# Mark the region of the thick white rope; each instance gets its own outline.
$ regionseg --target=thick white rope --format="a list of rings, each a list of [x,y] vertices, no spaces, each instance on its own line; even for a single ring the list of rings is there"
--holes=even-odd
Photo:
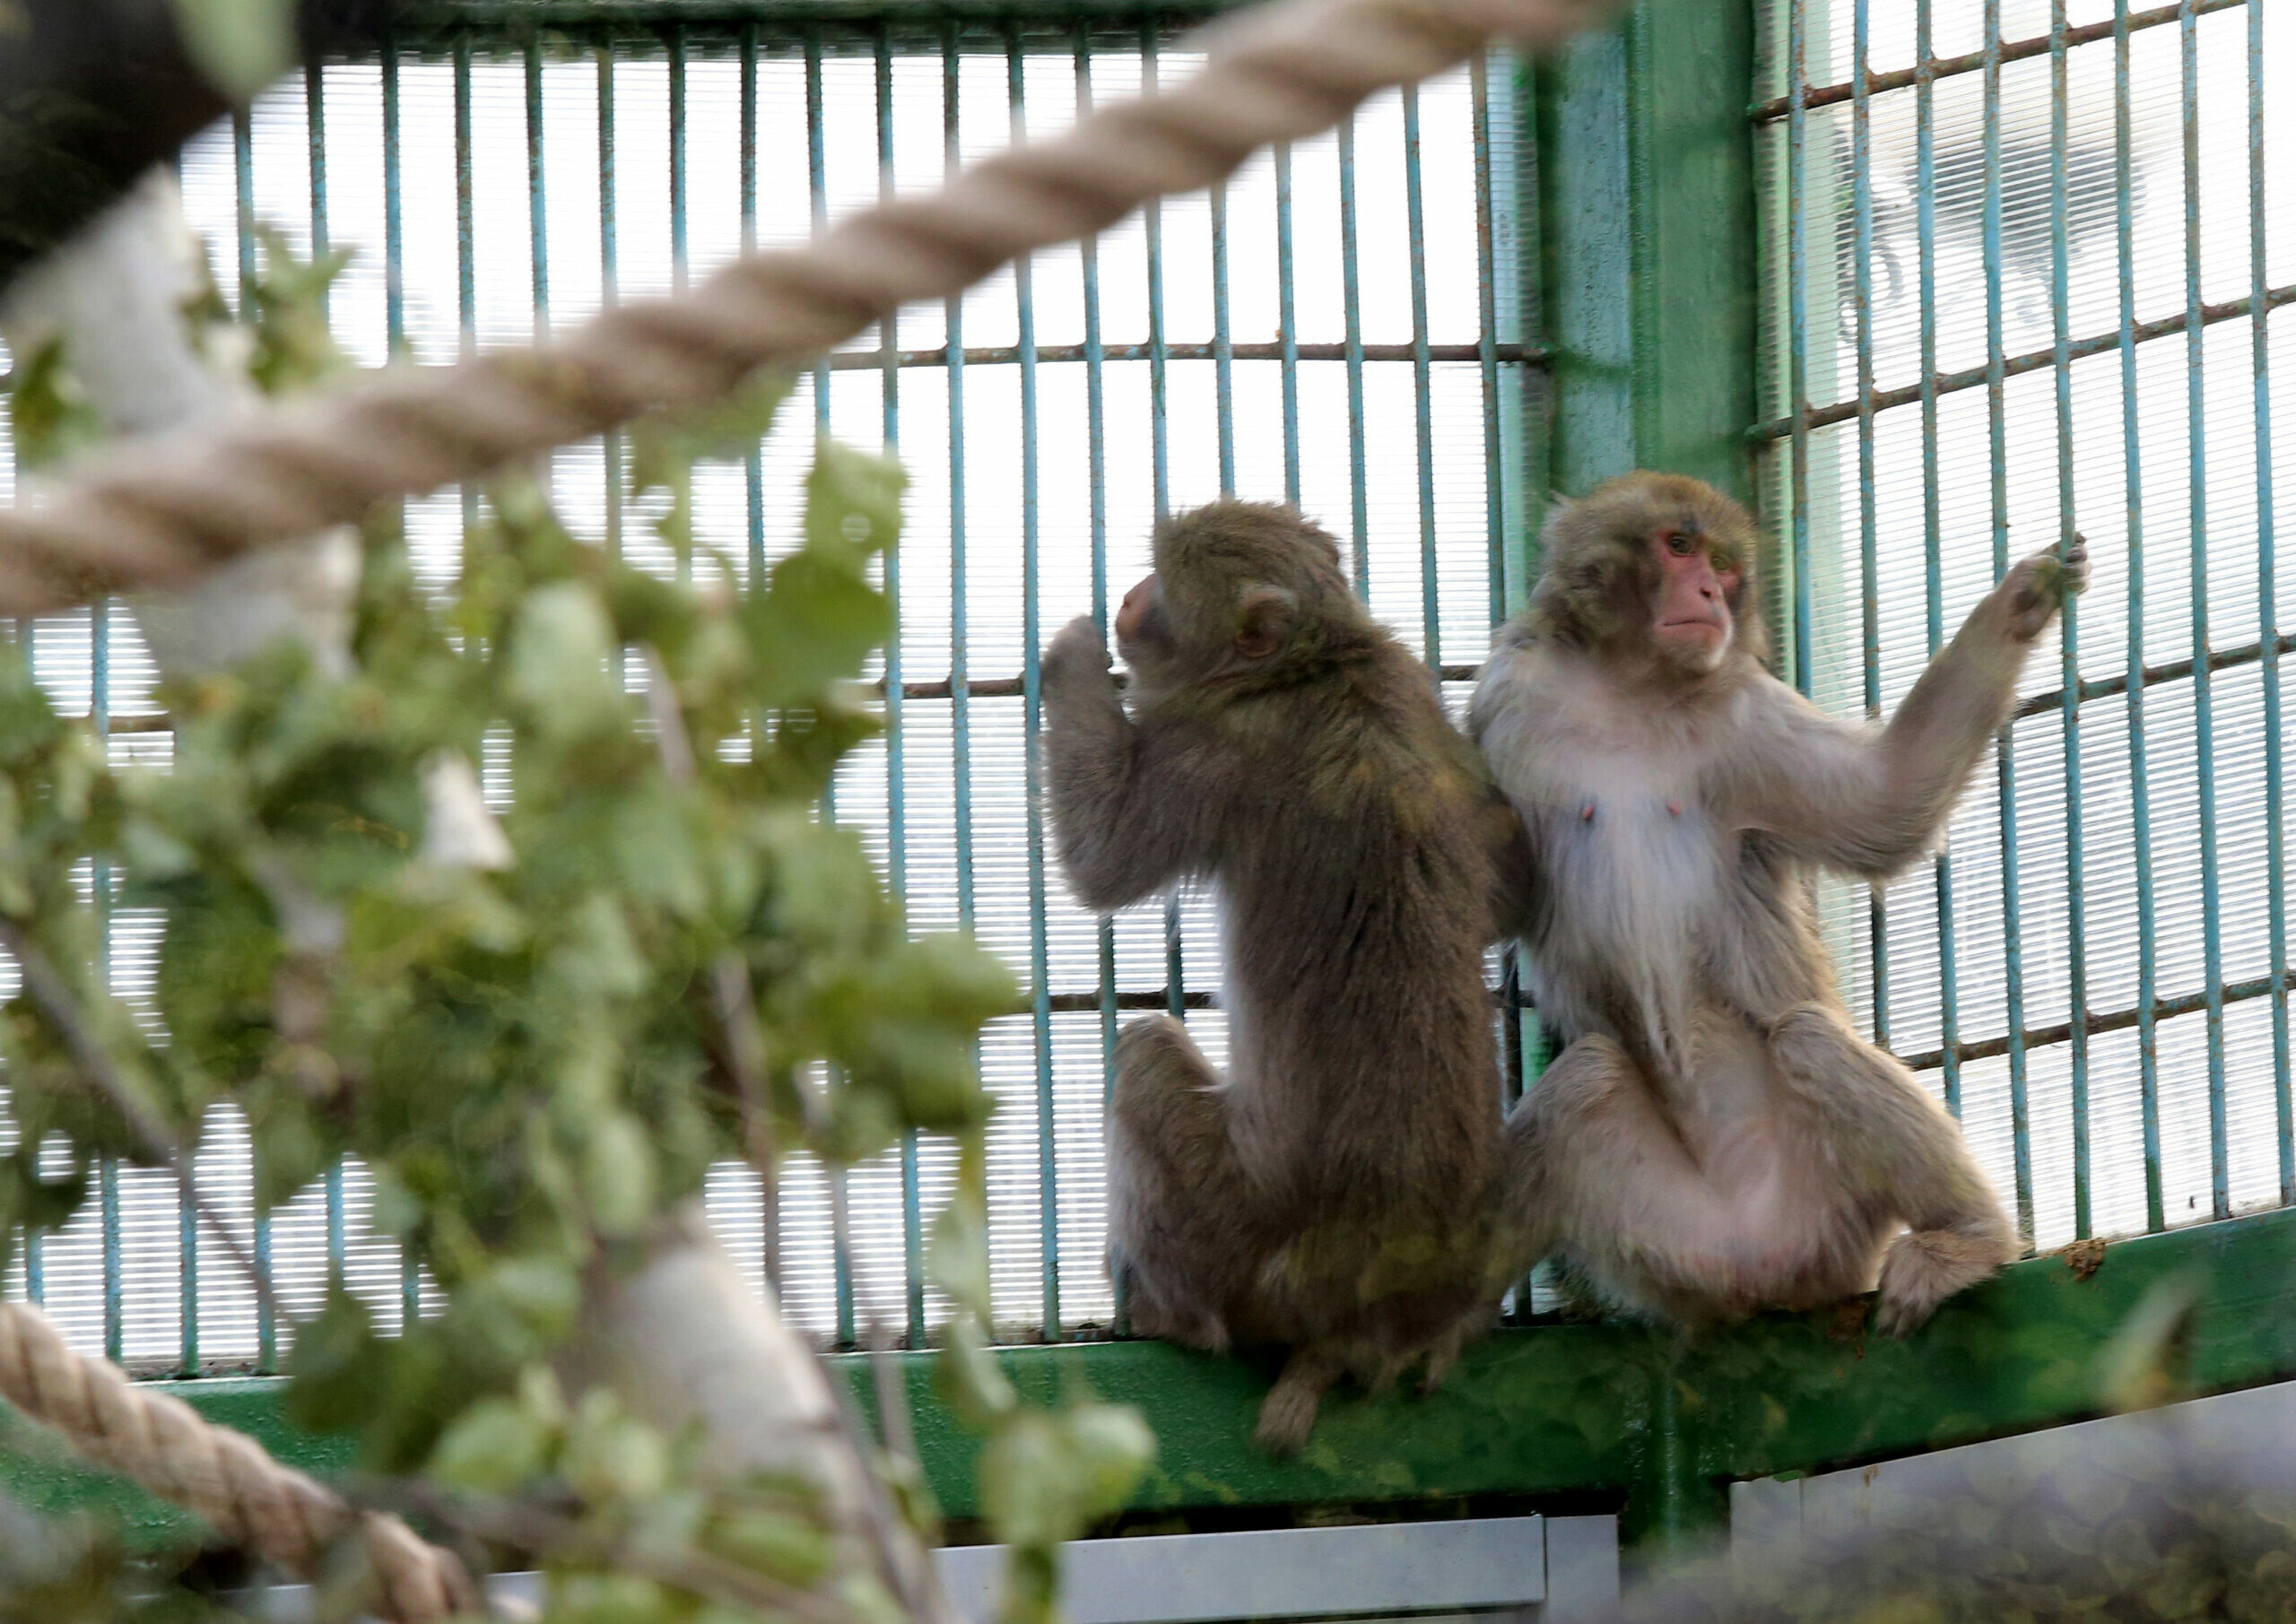
[[[64,1436],[83,1455],[133,1481],[157,1497],[191,1511],[224,1540],[256,1550],[277,1566],[302,1578],[317,1577],[329,1553],[347,1539],[356,1539],[374,1577],[373,1612],[401,1624],[422,1624],[481,1611],[478,1596],[461,1562],[449,1552],[426,1543],[396,1516],[356,1510],[316,1481],[272,1459],[253,1438],[207,1421],[180,1399],[132,1381],[113,1363],[74,1352],[41,1311],[25,1303],[0,1303],[0,1399]]]
[[[1219,21],[1199,37],[1207,58],[1197,73],[1159,96],[1106,106],[1057,139],[1013,149],[961,171],[939,191],[853,214],[803,248],[745,256],[683,297],[626,303],[542,348],[499,351],[448,368],[396,367],[360,385],[182,432],[121,443],[54,485],[30,485],[15,509],[0,515],[0,614],[42,613],[114,590],[176,584],[239,551],[359,520],[377,503],[474,477],[511,460],[587,437],[648,412],[718,398],[761,365],[804,363],[907,302],[952,297],[1023,254],[1108,229],[1149,199],[1206,187],[1267,143],[1318,134],[1374,93],[1442,73],[1504,36],[1535,48],[1553,45],[1609,10],[1609,0],[1288,0]]]

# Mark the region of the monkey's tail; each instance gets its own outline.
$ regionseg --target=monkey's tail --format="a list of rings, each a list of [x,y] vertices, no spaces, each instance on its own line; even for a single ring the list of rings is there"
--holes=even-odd
[[[1306,1349],[1295,1349],[1262,1403],[1255,1432],[1255,1443],[1271,1454],[1284,1457],[1298,1453],[1309,1437],[1324,1395],[1343,1374],[1343,1365],[1326,1355]]]

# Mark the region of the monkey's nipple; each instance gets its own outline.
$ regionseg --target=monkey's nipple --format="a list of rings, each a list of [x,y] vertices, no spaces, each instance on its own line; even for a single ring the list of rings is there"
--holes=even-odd
[[[1582,821],[1591,822],[1596,815],[1596,805],[1590,802],[1582,806],[1581,814]]]
[[[1681,817],[1683,809],[1680,802],[1676,800],[1669,800],[1665,804],[1670,816]]]

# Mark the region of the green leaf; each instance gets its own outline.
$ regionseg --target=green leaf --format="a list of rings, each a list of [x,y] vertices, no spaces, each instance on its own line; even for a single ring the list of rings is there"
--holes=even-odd
[[[599,598],[587,585],[560,580],[536,588],[522,600],[511,634],[506,681],[507,694],[522,708],[534,729],[545,740],[562,746],[604,732],[626,730],[631,711],[613,681],[608,664],[616,647],[613,626]]]
[[[905,473],[896,460],[864,453],[826,439],[818,442],[814,465],[808,480],[805,531],[807,551],[856,571],[868,557],[891,550],[897,543],[901,526],[900,499],[908,483]]]
[[[470,1407],[448,1428],[432,1452],[429,1472],[447,1485],[491,1494],[508,1494],[544,1469],[552,1441],[552,1431],[516,1402],[490,1397]]]
[[[626,1112],[611,1111],[591,1123],[585,1150],[582,1180],[593,1222],[607,1237],[634,1235],[644,1227],[656,1210],[656,1166],[646,1129]]]
[[[100,442],[106,436],[106,424],[66,367],[65,341],[59,336],[50,339],[18,363],[11,386],[10,415],[17,453],[24,468],[38,468],[65,461]],[[5,722],[0,722],[0,752],[5,752]],[[19,656],[12,656],[10,664],[22,664]]]
[[[232,102],[244,104],[292,65],[294,0],[173,0],[178,24],[189,56],[212,83]]]

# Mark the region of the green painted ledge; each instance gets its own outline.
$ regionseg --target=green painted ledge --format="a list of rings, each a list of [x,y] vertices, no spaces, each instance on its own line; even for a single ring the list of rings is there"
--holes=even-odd
[[[1250,1422],[1270,1373],[1264,1365],[1199,1355],[1149,1342],[1012,1348],[1001,1355],[1015,1383],[1033,1398],[1082,1392],[1138,1404],[1160,1437],[1160,1460],[1135,1498],[1136,1511],[1280,1515],[1303,1506],[1414,1503],[1489,1497],[1621,1507],[1635,1538],[1687,1535],[1715,1523],[1730,1481],[1838,1466],[2023,1431],[2098,1414],[2100,1359],[2144,1293],[2173,1277],[2189,1287],[2196,1305],[2178,1378],[2193,1396],[2296,1377],[2296,1211],[2283,1210],[2114,1244],[2085,1281],[2060,1255],[2031,1259],[1950,1304],[1925,1331],[1902,1344],[1861,1335],[1843,1315],[1771,1316],[1692,1343],[1627,1324],[1553,1324],[1500,1333],[1471,1350],[1438,1394],[1344,1394],[1329,1403],[1308,1450],[1288,1463],[1267,1460],[1248,1445]],[[137,1538],[158,1540],[184,1524],[128,1488],[67,1461],[52,1440],[20,1421],[0,1424],[0,1480],[43,1506],[105,1505],[122,1512]],[[222,1379],[163,1384],[212,1418],[250,1432],[279,1455],[323,1475],[352,1464],[345,1440],[297,1434],[280,1418],[277,1382]],[[930,1354],[893,1355],[909,1388],[924,1464],[944,1511],[974,1514],[973,1442],[932,1398]],[[837,1359],[865,1406],[874,1401],[865,1359]]]

